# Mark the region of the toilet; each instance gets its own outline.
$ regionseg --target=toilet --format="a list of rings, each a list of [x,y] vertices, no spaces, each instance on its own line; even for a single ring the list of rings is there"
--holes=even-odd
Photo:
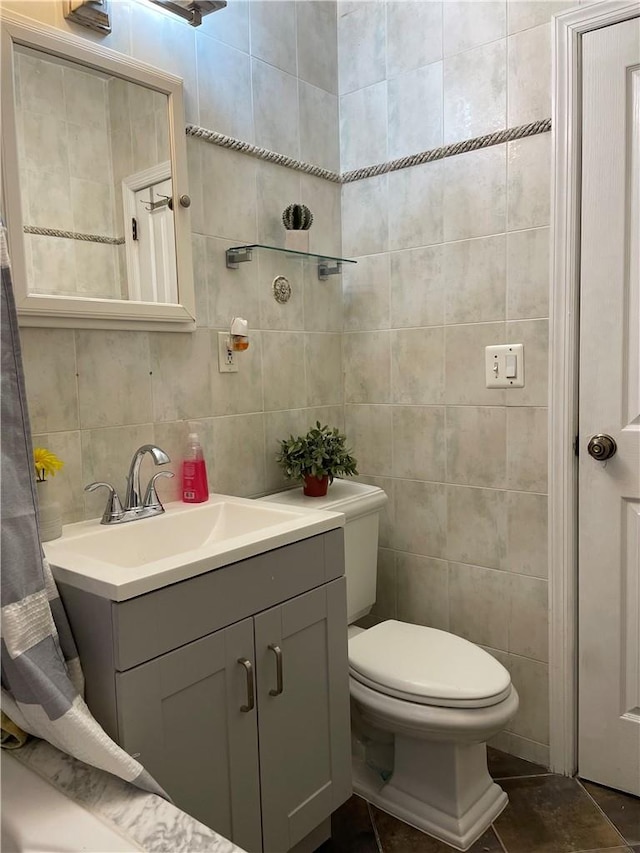
[[[309,498],[299,488],[269,496],[264,499],[299,507],[345,513],[345,565],[349,626],[349,663],[352,727],[353,790],[380,809],[465,852],[501,813],[508,801],[506,793],[491,778],[487,769],[486,742],[503,729],[516,712],[520,701],[506,669],[488,653],[469,641],[445,631],[388,619],[366,630],[351,624],[367,614],[375,603],[379,514],[388,500],[382,489],[364,483],[335,479],[325,498]]]

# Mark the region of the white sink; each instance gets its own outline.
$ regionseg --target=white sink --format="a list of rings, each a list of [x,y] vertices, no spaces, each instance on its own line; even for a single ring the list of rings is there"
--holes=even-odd
[[[64,551],[98,560],[115,566],[128,568],[137,567],[182,554],[186,551],[200,550],[210,545],[216,545],[237,537],[246,536],[289,521],[290,517],[280,511],[253,505],[249,506],[224,499],[192,507],[188,511],[168,513],[148,519],[114,526],[101,525],[89,532],[78,531],[80,535],[74,536],[71,527],[67,528],[65,538],[52,547],[58,549],[58,556]]]
[[[205,504],[167,503],[165,513],[155,517],[117,525],[101,525],[98,519],[64,526],[62,538],[45,543],[44,549],[56,579],[116,601],[120,601],[205,572],[344,525],[344,517],[341,513],[299,510],[267,502],[222,495],[212,495]]]

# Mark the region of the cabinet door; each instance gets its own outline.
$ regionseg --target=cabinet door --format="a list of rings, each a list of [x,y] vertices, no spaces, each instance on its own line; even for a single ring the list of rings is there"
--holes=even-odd
[[[341,578],[254,617],[259,713],[260,773],[262,796],[263,845],[265,853],[281,853],[291,848],[325,819],[351,795],[350,730],[347,649],[346,582]],[[282,690],[278,692],[278,655],[275,646],[281,653]]]
[[[248,706],[247,670],[237,659],[254,660],[252,619],[247,619],[116,676],[119,741],[129,754],[139,753],[139,760],[166,790],[177,806],[249,851],[261,851],[260,803],[256,709],[241,711]]]

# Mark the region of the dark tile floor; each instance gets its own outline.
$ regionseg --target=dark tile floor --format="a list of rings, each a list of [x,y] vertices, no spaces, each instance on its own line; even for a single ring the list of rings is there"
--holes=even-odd
[[[489,748],[488,753],[490,772],[509,795],[509,805],[495,823],[472,847],[469,853],[633,853],[640,853],[640,799],[591,783],[552,774],[540,766]],[[451,853],[453,848],[426,835],[370,805],[356,795],[332,816],[332,838],[316,853]]]

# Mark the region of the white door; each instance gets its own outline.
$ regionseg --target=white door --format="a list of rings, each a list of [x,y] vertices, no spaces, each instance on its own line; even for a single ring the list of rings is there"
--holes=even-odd
[[[178,303],[173,210],[164,202],[172,196],[172,180],[168,179],[136,192],[137,230],[137,238],[135,246],[139,270],[140,293],[134,297],[145,301],[172,303]]]
[[[127,272],[128,298],[137,301],[169,303],[178,303],[176,253],[173,210],[167,202],[173,195],[170,163],[168,161],[126,177],[122,182],[123,207],[125,227],[125,248]]]
[[[579,729],[578,772],[584,777],[640,796],[640,249],[640,19],[635,19],[586,34],[583,38],[583,170],[580,329],[579,548]],[[613,437],[618,452],[606,463],[587,454],[589,439],[597,433]]]

